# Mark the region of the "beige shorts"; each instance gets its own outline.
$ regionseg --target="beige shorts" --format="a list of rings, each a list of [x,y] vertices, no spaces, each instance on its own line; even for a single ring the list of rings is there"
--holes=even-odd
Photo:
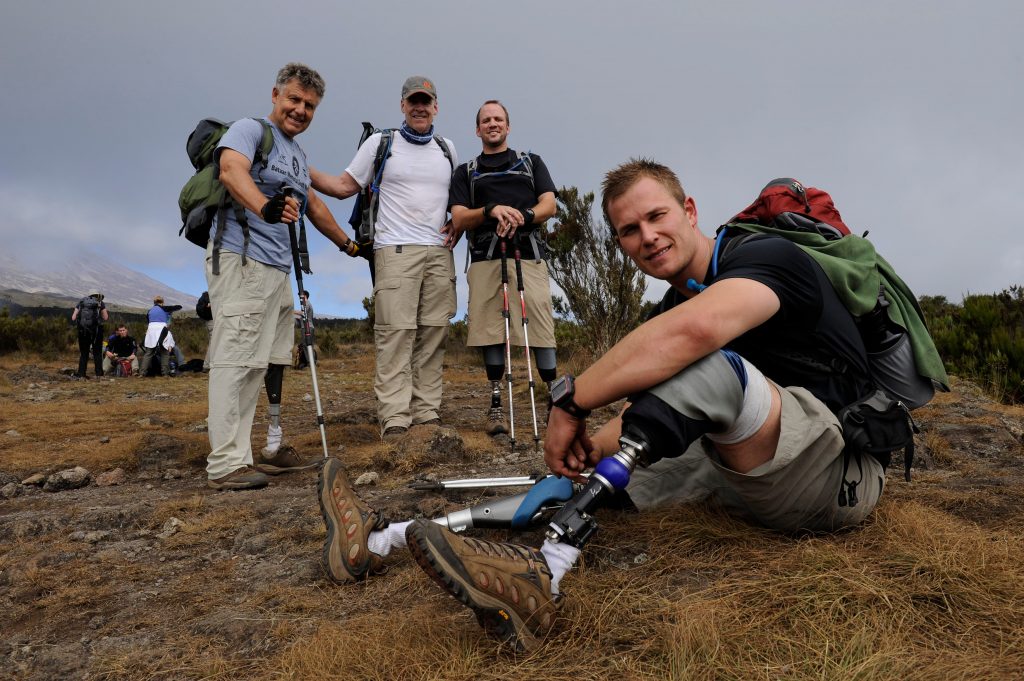
[[[220,273],[209,277],[214,316],[209,353],[211,367],[232,367],[265,368],[269,363],[290,365],[293,340],[293,295],[287,273],[248,258],[244,267],[238,254],[220,251]]]
[[[782,400],[781,433],[776,453],[771,460],[747,474],[738,473],[723,466],[711,442],[703,438],[695,442],[679,457],[662,459],[648,468],[635,470],[626,491],[638,508],[647,509],[662,505],[711,499],[731,512],[748,516],[767,527],[785,531],[805,530],[828,531],[857,524],[870,514],[884,490],[884,470],[874,457],[864,456],[859,464],[853,459],[845,473],[847,481],[857,482],[858,505],[851,507],[838,506],[838,497],[844,473],[843,441],[838,421],[825,405],[802,387],[779,388]]]
[[[472,347],[505,344],[505,324],[503,314],[503,292],[500,260],[473,262],[468,271],[469,295],[468,311],[469,325],[467,345]],[[554,324],[547,262],[542,261],[522,260],[528,336],[530,347],[555,347]],[[512,344],[521,347],[525,345],[522,318],[522,304],[519,293],[514,260],[508,257],[508,299],[510,315],[509,331]]]

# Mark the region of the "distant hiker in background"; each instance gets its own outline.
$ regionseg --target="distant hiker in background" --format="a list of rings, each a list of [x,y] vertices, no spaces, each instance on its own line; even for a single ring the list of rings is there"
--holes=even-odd
[[[208,291],[204,291],[198,299],[196,307],[196,311],[198,318],[204,321],[207,331],[207,347],[202,366],[203,372],[209,372],[209,359],[213,328],[213,315]]]
[[[180,309],[181,305],[177,306],[164,307],[164,297],[158,295],[153,298],[153,305],[147,313],[148,326],[143,343],[144,348],[143,357],[140,368],[140,375],[144,377],[148,376],[151,363],[155,355],[159,362],[161,375],[170,376],[169,356],[164,344],[167,333],[167,327],[174,309]]]
[[[485,423],[485,431],[492,436],[509,432],[509,419],[502,409],[500,384],[506,364],[503,281],[507,281],[510,345],[525,347],[527,334],[541,379],[548,385],[557,377],[553,312],[543,233],[538,237],[537,232],[556,211],[556,188],[542,159],[536,154],[515,151],[506,144],[510,126],[508,110],[498,100],[487,100],[476,113],[476,135],[481,139],[483,149],[481,155],[454,170],[449,196],[452,224],[443,229],[448,247],[453,249],[463,233],[468,231],[469,269],[468,346],[481,348],[491,392]],[[520,269],[523,277],[522,300],[517,295]],[[505,242],[507,253],[502,253],[501,242]],[[525,305],[527,325],[523,323]]]
[[[311,190],[306,155],[294,138],[307,129],[324,94],[324,82],[319,73],[305,65],[291,62],[279,71],[271,94],[272,110],[264,123],[249,117],[237,121],[220,137],[214,157],[219,166],[219,180],[238,204],[248,226],[247,238],[234,210],[226,210],[224,234],[219,249],[219,269],[214,269],[214,239],[207,244],[206,275],[214,322],[209,354],[209,426],[208,485],[215,489],[243,489],[263,487],[268,483],[267,475],[316,467],[320,458],[301,459],[292,447],[277,447],[254,466],[251,433],[261,382],[265,386],[271,407],[271,429],[280,433],[280,399],[284,367],[290,363],[294,339],[293,320],[294,299],[288,278],[293,262],[289,225],[300,220],[304,211],[318,231],[343,250],[349,241],[322,200]],[[266,164],[252,163],[262,139],[265,123],[270,126],[274,143]],[[273,444],[268,436],[268,453]]]
[[[447,222],[448,194],[452,170],[458,160],[451,140],[435,135],[433,121],[438,112],[437,93],[433,80],[420,76],[411,76],[402,85],[400,107],[405,119],[400,129],[371,134],[361,146],[347,168],[336,177],[311,169],[314,188],[339,199],[353,196],[369,184],[379,185],[379,210],[373,242],[376,365],[375,386],[382,437],[387,440],[401,438],[412,425],[438,425],[442,391],[442,368],[450,320],[456,313],[455,267],[452,254],[445,246],[441,229]],[[383,159],[387,161],[375,174],[375,157],[386,132],[390,137],[390,145]]]
[[[308,367],[308,359],[305,352],[302,325],[302,310],[298,309],[294,311],[295,317],[295,326],[300,332],[300,337],[296,355],[296,359],[293,366],[297,369],[303,369]],[[303,290],[300,295],[300,304],[305,306],[310,335],[310,343],[313,348],[315,354],[315,334],[313,306],[309,300],[309,291]]]
[[[119,373],[118,365],[127,361],[131,370],[125,375],[137,374],[139,370],[139,362],[137,356],[137,344],[134,338],[130,336],[126,325],[120,323],[113,334],[107,341],[103,362],[103,370],[105,374],[112,372],[124,374],[122,369]]]
[[[102,322],[108,320],[108,312],[103,302],[104,296],[98,291],[93,291],[79,301],[72,312],[71,321],[76,324],[80,354],[78,369],[74,376],[78,378],[89,378],[86,374],[89,357],[92,353],[96,377],[103,376],[102,355],[103,329]]]

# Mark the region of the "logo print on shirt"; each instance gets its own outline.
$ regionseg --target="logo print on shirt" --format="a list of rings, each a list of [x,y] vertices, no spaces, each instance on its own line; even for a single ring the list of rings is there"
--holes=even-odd
[[[292,165],[293,173],[297,178],[300,173],[300,169],[299,164],[297,160],[297,157],[293,156],[292,159]]]

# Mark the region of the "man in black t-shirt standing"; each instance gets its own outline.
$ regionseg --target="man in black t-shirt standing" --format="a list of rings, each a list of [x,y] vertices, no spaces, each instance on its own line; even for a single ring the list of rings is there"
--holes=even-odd
[[[456,168],[450,187],[449,208],[452,215],[452,226],[443,228],[449,248],[453,248],[463,232],[467,232],[471,264],[469,270],[469,328],[467,345],[481,348],[491,389],[486,428],[491,436],[509,432],[509,424],[502,409],[500,381],[505,371],[505,329],[501,262],[503,243],[506,250],[509,304],[509,335],[512,346],[525,347],[527,334],[541,379],[548,384],[556,377],[554,326],[548,273],[542,229],[544,222],[556,213],[555,188],[545,164],[537,154],[518,152],[508,147],[507,138],[510,128],[508,111],[498,100],[488,100],[479,109],[476,118],[476,135],[481,138],[483,150],[475,159]],[[527,323],[525,334],[514,259],[516,248],[520,252]]]

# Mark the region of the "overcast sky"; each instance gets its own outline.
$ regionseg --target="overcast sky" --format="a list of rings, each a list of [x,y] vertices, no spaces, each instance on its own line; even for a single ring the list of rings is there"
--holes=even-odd
[[[5,4],[0,16],[1,135],[0,194],[4,246],[27,258],[44,251],[102,249],[124,264],[196,296],[205,289],[201,250],[179,237],[178,190],[193,170],[183,148],[197,120],[267,115],[275,72],[287,61],[304,61],[324,75],[328,91],[308,131],[298,138],[315,167],[341,173],[354,152],[363,119],[384,127],[400,124],[400,85],[409,74],[426,74],[437,83],[440,109],[435,130],[452,139],[463,161],[480,152],[472,120],[482,100],[499,97],[511,111],[511,146],[541,154],[557,183],[596,192],[604,172],[632,156],[650,156],[673,167],[697,202],[702,226],[709,233],[748,203],[768,179],[790,175],[831,192],[847,224],[869,236],[918,294],[944,295],[958,302],[964,293],[990,293],[1024,282],[1024,235],[1019,224],[1024,130],[1024,2],[885,1],[833,2],[544,1],[399,3],[218,1],[38,0]],[[318,313],[362,317],[361,299],[372,292],[364,261],[348,259],[314,231],[311,240],[314,276],[305,278]],[[339,222],[346,222],[352,203],[327,199]],[[461,247],[457,254],[461,317],[466,300]],[[649,296],[664,289],[652,282]]]

